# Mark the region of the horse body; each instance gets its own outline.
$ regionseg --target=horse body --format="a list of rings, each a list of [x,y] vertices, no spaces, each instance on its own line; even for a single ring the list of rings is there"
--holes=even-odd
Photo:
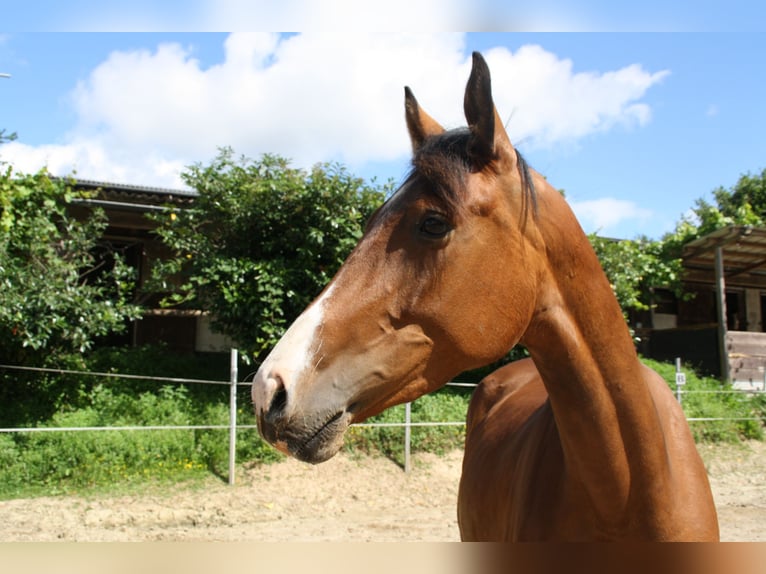
[[[656,469],[635,470],[631,472],[632,484],[617,498],[604,487],[613,471],[605,455],[601,454],[602,472],[583,477],[575,463],[566,458],[582,456],[582,446],[573,453],[565,453],[559,429],[544,383],[532,359],[525,359],[502,367],[483,380],[473,396],[468,415],[465,453],[458,500],[458,513],[461,538],[466,541],[574,541],[615,540],[690,541],[719,539],[716,514],[704,472],[683,418],[674,407],[665,382],[647,369],[647,380],[666,434],[666,465]]]
[[[320,462],[336,454],[348,425],[442,386],[459,372],[493,362],[521,341],[533,358],[504,367],[482,382],[470,406],[458,511],[462,538],[468,540],[710,540],[718,537],[717,520],[706,474],[678,404],[660,377],[640,364],[617,303],[592,248],[562,196],[528,166],[513,147],[494,108],[487,65],[477,53],[463,102],[469,129],[446,131],[421,109],[409,89],[405,92],[406,119],[413,147],[413,170],[403,185],[372,217],[364,236],[325,291],[291,327],[260,368],[253,382],[253,398],[261,434],[281,450],[308,462]]]

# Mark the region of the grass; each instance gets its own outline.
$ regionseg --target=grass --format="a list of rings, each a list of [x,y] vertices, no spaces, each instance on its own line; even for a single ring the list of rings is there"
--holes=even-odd
[[[191,479],[212,474],[224,479],[228,470],[228,430],[178,430],[83,431],[71,432],[33,432],[0,435],[0,499],[39,493],[62,494],[105,485],[138,483],[146,481],[163,482]],[[205,425],[228,424],[228,405],[223,403],[200,406],[190,399],[184,387],[161,386],[155,393],[145,391],[135,395],[97,385],[91,395],[91,404],[74,410],[63,410],[38,427],[162,426]],[[277,458],[271,449],[251,430],[241,430],[239,434],[238,460],[258,459],[268,461]]]
[[[222,481],[228,478],[228,429],[184,430],[49,432],[0,434],[0,499],[45,495],[143,490],[149,485],[205,482],[212,477]],[[34,396],[41,403],[16,412],[24,412],[26,419],[0,420],[0,426],[73,427],[113,426],[228,425],[228,387],[224,385],[168,385],[150,381],[69,377],[64,381],[47,379]],[[750,397],[739,394],[716,394],[698,391],[722,390],[719,382],[688,372],[683,403],[687,416],[738,419],[761,417],[760,421],[733,420],[689,423],[697,440],[704,442],[734,442],[744,439],[763,439],[764,396]],[[154,349],[129,349],[117,351],[105,350],[88,359],[90,371],[114,370],[125,373],[143,371],[139,374],[224,380],[228,375],[228,357],[179,357]],[[447,387],[412,403],[412,422],[464,421],[472,389]],[[384,455],[403,465],[404,429],[400,427],[376,427],[354,426],[347,432],[346,452]],[[413,427],[411,450],[442,453],[463,447],[464,426]],[[284,458],[262,440],[254,429],[239,429],[237,439],[237,463],[268,463]],[[246,387],[238,398],[238,424],[255,424]],[[404,406],[395,406],[367,422],[398,423],[404,422]],[[646,360],[674,388],[675,366]],[[27,400],[35,388],[28,383],[24,386]],[[5,386],[17,381],[5,380]]]
[[[700,376],[693,372],[686,371],[686,381],[681,398],[683,409],[688,419],[729,419],[710,421],[690,421],[689,425],[697,442],[735,442],[741,440],[764,440],[763,425],[766,418],[764,395],[751,396],[741,393],[720,391],[730,391],[731,387],[722,385],[717,379]],[[668,383],[671,389],[675,391],[675,365],[644,359],[645,363],[659,373]],[[761,420],[744,420],[757,418]]]
[[[412,423],[437,422],[461,422],[465,420],[472,389],[446,387],[438,391],[419,398],[411,404],[411,419]],[[404,443],[405,429],[401,427],[381,427],[360,425],[352,427],[347,432],[344,448],[347,453],[360,452],[365,454],[382,455],[392,459],[400,465],[404,465]],[[411,452],[429,452],[440,454],[463,447],[465,437],[465,426],[416,426],[411,428]],[[370,419],[365,423],[403,423],[405,419],[405,405],[397,405]]]

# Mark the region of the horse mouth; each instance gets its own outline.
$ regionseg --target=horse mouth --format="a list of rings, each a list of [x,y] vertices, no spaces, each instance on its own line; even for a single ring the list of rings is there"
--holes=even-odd
[[[350,412],[343,410],[333,415],[308,438],[304,440],[295,448],[290,448],[291,454],[297,459],[304,462],[315,464],[323,462],[333,457],[340,449],[343,443],[343,437],[350,424],[352,416]]]

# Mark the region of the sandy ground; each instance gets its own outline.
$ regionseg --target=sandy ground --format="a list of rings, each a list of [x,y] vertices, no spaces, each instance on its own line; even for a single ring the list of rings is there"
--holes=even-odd
[[[341,455],[317,467],[292,461],[242,470],[234,487],[211,480],[206,486],[137,496],[49,497],[0,502],[0,541],[379,541],[457,541],[459,537],[455,508],[462,453],[455,452],[445,456],[417,455],[410,475],[387,459]],[[743,446],[703,446],[700,451],[707,463],[718,508],[723,541],[766,541],[766,443],[753,442]]]

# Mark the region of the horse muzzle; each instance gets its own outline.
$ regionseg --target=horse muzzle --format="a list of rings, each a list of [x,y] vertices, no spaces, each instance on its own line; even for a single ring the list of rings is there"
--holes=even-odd
[[[343,437],[353,418],[353,414],[343,406],[326,405],[318,409],[306,409],[294,404],[279,377],[265,375],[259,371],[253,382],[252,394],[259,431],[263,438],[281,452],[302,461],[315,464],[326,461],[339,451],[343,443]]]

